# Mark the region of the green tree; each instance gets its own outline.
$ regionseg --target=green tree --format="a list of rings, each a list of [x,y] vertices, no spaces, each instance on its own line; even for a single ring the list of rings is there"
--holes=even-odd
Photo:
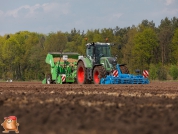
[[[178,67],[175,65],[171,65],[169,72],[173,79],[174,80],[176,80],[178,77]]]
[[[158,48],[158,42],[157,37],[155,31],[151,28],[146,28],[142,31],[144,32],[140,32],[135,36],[134,41],[134,45],[132,53],[133,57],[134,65],[132,65],[136,68],[134,69],[141,67],[142,71],[144,69],[148,69],[154,55],[154,51],[157,46]]]
[[[178,27],[178,18],[177,17],[173,17],[171,20],[172,28],[173,32],[174,30],[175,32]]]
[[[151,80],[155,80],[158,76],[158,68],[157,70],[158,66],[157,68],[158,65],[152,64],[150,64],[150,65],[149,69],[150,67],[149,72],[149,77]]]
[[[141,24],[145,27],[155,28],[155,23],[152,21],[149,22],[146,18],[146,20],[143,20]]]
[[[5,64],[4,63],[4,59],[2,57],[3,46],[5,41],[5,36],[3,37],[4,36],[0,36],[0,79],[2,79],[2,76],[4,72],[4,68]]]
[[[167,17],[163,20],[161,20],[161,23],[159,27],[159,31],[158,35],[159,39],[159,44],[161,52],[160,51],[161,55],[161,61],[163,65],[166,64],[170,63],[171,55],[170,47],[173,34],[172,25],[171,26],[171,22]]]
[[[174,34],[172,41],[171,47],[172,53],[172,58],[171,59],[173,60],[171,60],[173,64],[177,64],[178,62],[178,27]]]
[[[110,29],[103,28],[105,29],[101,29],[101,34],[103,38],[102,42],[106,42],[106,39],[108,39],[108,43],[109,42],[113,43],[114,39],[114,38],[113,34],[114,36],[113,29],[109,28]]]
[[[63,52],[65,50],[67,42],[67,38],[66,34],[63,33],[59,31],[60,32],[54,33],[50,33],[46,38],[45,44],[45,48],[47,52]]]
[[[122,62],[127,64],[129,69],[131,69],[132,71],[133,67],[132,69],[132,64],[134,64],[132,57],[131,59],[132,55],[132,51],[134,47],[134,39],[138,32],[136,28],[133,28],[129,30],[126,36],[128,37],[128,39],[127,43],[123,46],[122,50],[123,56]]]
[[[2,59],[4,59],[4,65],[5,63],[4,69],[5,73],[4,71],[4,77],[5,79],[10,78],[12,78],[17,77],[17,71],[18,65],[20,62],[21,50],[19,42],[16,40],[16,36],[15,35],[11,35],[10,38],[7,39],[2,47]],[[14,76],[15,74],[16,76]],[[19,78],[15,78],[17,79]]]

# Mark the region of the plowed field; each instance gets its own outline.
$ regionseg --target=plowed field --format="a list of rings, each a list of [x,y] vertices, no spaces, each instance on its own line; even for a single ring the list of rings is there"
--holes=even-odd
[[[22,82],[0,83],[0,124],[4,122],[4,117],[14,115],[18,118],[19,128],[19,132],[22,134],[178,134],[178,82],[160,82],[152,82],[147,85],[96,85],[92,84],[88,85],[66,84],[60,85],[44,85],[36,82]],[[2,125],[0,131],[4,130]],[[9,133],[15,133],[14,131]]]

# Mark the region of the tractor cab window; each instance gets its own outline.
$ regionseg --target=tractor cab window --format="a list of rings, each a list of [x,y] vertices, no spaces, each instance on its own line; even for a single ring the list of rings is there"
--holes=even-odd
[[[108,45],[100,45],[96,46],[96,55],[100,56],[101,57],[111,57],[110,48]]]

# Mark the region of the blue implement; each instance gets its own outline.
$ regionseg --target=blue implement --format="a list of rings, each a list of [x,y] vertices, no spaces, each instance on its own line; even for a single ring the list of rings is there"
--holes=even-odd
[[[118,76],[113,76],[112,74],[108,75],[104,78],[101,78],[100,83],[101,84],[149,84],[149,79],[144,77],[145,76],[143,76],[139,74],[140,75],[126,74],[122,74],[121,70],[120,69],[119,64],[117,64],[116,67],[118,72]]]

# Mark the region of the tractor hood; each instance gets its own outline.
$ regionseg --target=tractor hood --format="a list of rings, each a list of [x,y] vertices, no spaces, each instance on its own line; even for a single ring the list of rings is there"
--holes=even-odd
[[[111,70],[116,68],[117,62],[116,58],[112,57],[102,57],[100,61],[102,65],[103,63],[104,67],[107,71],[111,71]]]
[[[116,58],[112,57],[107,57],[108,60],[110,64],[114,67],[117,65],[117,61]]]

